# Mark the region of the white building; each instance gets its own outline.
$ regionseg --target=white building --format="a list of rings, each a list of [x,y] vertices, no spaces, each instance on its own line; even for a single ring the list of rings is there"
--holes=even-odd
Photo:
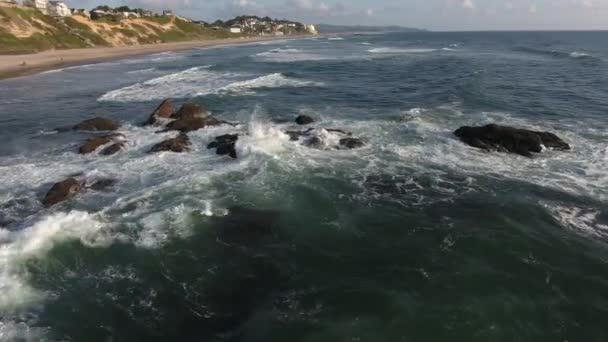
[[[233,33],[242,33],[242,30],[240,26],[233,26],[230,28],[230,32]]]
[[[23,0],[23,4],[24,6],[31,7],[37,9],[44,14],[48,14],[48,10],[49,2],[48,0]]]
[[[316,35],[318,34],[318,30],[316,28],[313,24],[307,24],[309,25],[305,25],[305,30],[311,34]]]
[[[71,11],[67,5],[62,1],[50,1],[48,4],[48,14],[52,16],[61,17],[66,17],[71,16]]]

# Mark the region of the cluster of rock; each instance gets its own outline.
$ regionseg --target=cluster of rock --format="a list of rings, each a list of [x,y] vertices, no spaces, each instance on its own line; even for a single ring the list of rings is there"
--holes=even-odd
[[[337,134],[341,136],[336,146],[330,146],[330,149],[354,149],[364,147],[365,143],[362,139],[353,137],[351,132],[347,132],[341,129],[329,128],[309,128],[304,130],[286,131],[285,133],[289,136],[291,141],[300,141],[302,145],[314,148],[323,148],[323,140],[321,136],[325,133]],[[310,117],[305,115],[301,115],[296,118],[296,123],[299,125],[307,125],[312,123],[315,121]]]
[[[464,126],[453,132],[461,141],[471,146],[488,151],[508,152],[530,157],[535,153],[541,153],[544,147],[559,150],[569,150],[570,146],[554,134],[491,124],[486,126],[476,127]],[[186,103],[175,112],[172,101],[168,99],[161,103],[144,124],[164,127],[158,132],[178,131],[178,136],[160,142],[151,147],[149,153],[168,151],[177,153],[188,152],[192,146],[187,133],[208,127],[223,125],[235,126],[236,124],[215,118],[199,105],[192,103]],[[126,143],[124,135],[115,132],[121,127],[116,121],[96,116],[66,129],[89,132],[93,134],[79,147],[79,154],[89,154],[100,150],[99,155],[113,155],[122,150]],[[323,149],[354,149],[364,147],[365,143],[362,139],[353,137],[352,133],[337,128],[310,128],[301,130],[285,130],[291,141],[297,141],[307,147]],[[74,178],[69,178],[61,182],[54,184],[41,203],[48,207],[71,198],[86,188],[84,181],[79,181]],[[208,144],[207,149],[216,149],[216,154],[236,159],[237,155],[236,143],[239,139],[239,134],[227,134],[216,137]],[[325,146],[322,135],[329,134],[340,135],[336,146]],[[305,115],[300,115],[294,120],[297,125],[311,125],[315,119]],[[114,184],[115,180],[105,180],[93,184],[88,189],[99,190]]]

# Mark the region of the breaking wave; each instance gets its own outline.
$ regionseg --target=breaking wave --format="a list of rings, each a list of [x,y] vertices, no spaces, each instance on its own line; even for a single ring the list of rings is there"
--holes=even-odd
[[[259,61],[267,62],[284,63],[304,61],[317,61],[322,60],[333,59],[333,57],[326,56],[308,53],[302,51],[298,49],[273,49],[269,51],[256,54],[254,58]]]
[[[406,54],[410,53],[414,54],[421,53],[428,53],[436,51],[436,49],[420,48],[390,48],[384,47],[386,48],[376,48],[368,50],[368,52],[376,54]]]
[[[223,73],[211,71],[203,67],[197,67],[177,73],[164,76],[116,90],[111,91],[101,96],[97,101],[104,102],[131,102],[159,100],[169,97],[176,98],[186,98],[210,94],[227,93],[238,95],[245,95],[252,94],[254,89],[289,87],[323,87],[324,83],[289,78],[281,73],[276,73],[248,80],[241,80],[245,75],[234,73]]]
[[[253,90],[258,89],[289,87],[323,87],[324,83],[289,78],[279,72],[272,74],[245,81],[236,82],[222,88],[220,91],[236,94],[238,95],[255,94]]]
[[[161,100],[167,98],[184,98],[213,93],[242,76],[236,73],[222,72],[215,72],[208,69],[210,67],[195,67],[177,73],[166,75],[119,89],[108,92],[100,97],[98,101],[102,102],[106,101],[119,102],[132,102],[156,100]]]

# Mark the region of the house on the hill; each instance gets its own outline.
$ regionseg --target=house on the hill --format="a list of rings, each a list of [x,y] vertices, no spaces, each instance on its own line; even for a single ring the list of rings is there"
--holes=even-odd
[[[72,15],[78,15],[83,16],[90,19],[91,18],[91,14],[88,10],[84,9],[78,9],[72,8],[71,11]]]
[[[49,2],[48,0],[23,0],[23,5],[25,6],[34,8],[38,10],[44,14],[48,14],[48,10]]]
[[[48,4],[48,14],[52,16],[59,17],[66,17],[71,16],[71,12],[68,6],[62,1],[50,1]]]
[[[163,12],[163,16],[174,16],[174,12],[171,10],[164,10]]]
[[[242,31],[241,26],[237,25],[234,25],[230,27],[230,31],[231,33],[235,33],[239,34],[243,32]]]

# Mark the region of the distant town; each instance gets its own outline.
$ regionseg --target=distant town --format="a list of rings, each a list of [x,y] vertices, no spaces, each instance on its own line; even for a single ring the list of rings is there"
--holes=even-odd
[[[127,6],[122,6],[114,8],[106,5],[100,5],[91,10],[72,8],[65,1],[33,0],[0,0],[0,5],[33,8],[48,16],[59,18],[75,16],[82,16],[94,21],[104,21],[119,24],[122,20],[144,18],[155,18],[170,17],[179,19],[184,22],[191,23],[215,30],[225,30],[231,33],[252,36],[276,36],[300,34],[318,34],[316,27],[311,24],[303,24],[299,22],[261,17],[250,15],[241,16],[226,21],[218,20],[212,23],[195,20],[176,14],[172,9],[166,9],[160,13],[156,13],[150,10],[141,8],[131,8]]]

